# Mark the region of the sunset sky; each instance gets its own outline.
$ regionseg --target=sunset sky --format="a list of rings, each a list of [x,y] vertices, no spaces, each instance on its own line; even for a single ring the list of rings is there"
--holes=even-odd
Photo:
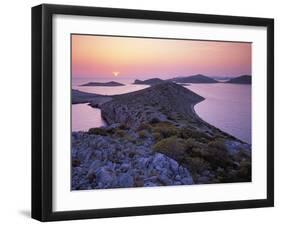
[[[88,77],[99,78],[103,77],[108,78],[118,77],[131,78],[150,78],[154,77],[165,78],[171,78],[177,76],[186,76],[196,74],[202,74],[210,76],[238,76],[244,74],[251,74],[251,43],[218,42],[210,41],[176,40],[163,39],[135,38],[82,35],[72,35],[72,73],[73,77]]]

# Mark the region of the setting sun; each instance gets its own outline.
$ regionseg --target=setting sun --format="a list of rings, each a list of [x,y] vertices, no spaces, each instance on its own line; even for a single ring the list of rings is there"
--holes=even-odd
[[[119,74],[119,72],[115,72],[117,71],[113,72],[112,72],[115,77],[117,77]]]

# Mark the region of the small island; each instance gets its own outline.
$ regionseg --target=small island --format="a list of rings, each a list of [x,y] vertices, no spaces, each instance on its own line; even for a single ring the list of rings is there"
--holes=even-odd
[[[194,75],[185,77],[176,77],[168,80],[178,83],[218,83],[218,81],[214,79],[207,76],[200,74],[196,74],[198,75]]]
[[[122,86],[126,86],[123,84],[118,82],[112,81],[108,82],[89,82],[85,84],[80,85],[83,86],[105,86],[109,87]]]
[[[149,85],[156,85],[161,83],[165,81],[166,80],[164,80],[157,78],[151,78],[153,79],[141,80],[136,79],[133,84]]]
[[[233,78],[226,82],[226,83],[239,84],[251,84],[252,82],[252,76],[250,75],[244,75],[237,77]]]

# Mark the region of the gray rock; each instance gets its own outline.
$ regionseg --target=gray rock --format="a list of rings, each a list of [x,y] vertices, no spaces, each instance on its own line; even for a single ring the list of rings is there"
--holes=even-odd
[[[151,159],[146,157],[140,157],[138,160],[139,166],[142,168],[148,168],[148,167],[150,163]]]
[[[124,173],[126,174],[121,174],[118,180],[118,185],[121,187],[132,187],[134,184],[134,180],[132,176],[128,173]]]
[[[148,177],[144,179],[144,182],[151,182],[156,183],[158,179],[158,176],[150,176],[152,177]]]
[[[173,172],[176,173],[178,172],[179,165],[175,160],[171,159],[170,159],[170,167]]]
[[[120,166],[120,170],[123,172],[127,172],[130,167],[131,169],[131,164],[129,163],[124,163]]]
[[[157,186],[157,184],[150,182],[145,182],[144,185],[144,187],[152,187]]]
[[[190,177],[186,177],[182,179],[181,180],[182,184],[186,185],[190,185],[195,183],[194,182],[191,176]]]
[[[240,142],[236,141],[225,141],[225,145],[229,154],[231,155],[235,155],[239,153],[242,149],[243,151],[243,153],[249,156],[250,156],[251,152],[251,145],[244,143],[244,144]]]
[[[165,185],[172,185],[173,183],[173,181],[165,175],[163,174],[162,173],[159,177],[159,180]]]
[[[155,155],[152,162],[153,165],[161,168],[168,168],[169,164],[169,162],[166,157],[167,156],[165,156],[162,154],[159,153],[155,154]]]
[[[190,174],[188,170],[189,169],[184,168],[186,167],[180,166],[178,169],[180,170],[178,171],[180,176],[183,177],[185,177],[187,174],[189,177]]]
[[[92,180],[93,176],[95,176],[98,169],[102,166],[102,162],[100,160],[96,160],[94,161],[93,161],[89,168],[88,172],[86,177],[90,179],[91,178]]]
[[[116,186],[117,183],[116,176],[113,171],[111,171],[108,169],[104,167],[102,167],[97,173],[97,182],[100,183],[106,187],[111,186],[113,187]]]
[[[181,180],[181,176],[180,175],[176,175],[175,178],[175,180],[180,181]]]
[[[81,159],[81,163],[78,167],[74,167],[72,171],[72,189],[82,189],[109,188],[118,187],[149,186],[170,185],[182,183],[181,179],[189,176],[189,171],[185,168],[181,167],[181,169],[176,161],[160,153],[153,152],[151,146],[155,142],[151,139],[147,138],[146,141],[147,147],[143,145],[139,146],[123,139],[120,139],[117,143],[114,137],[107,136],[107,137],[78,132],[73,137],[72,142],[74,143],[72,153],[72,157]],[[136,135],[132,131],[132,136]],[[138,180],[133,179],[138,177]]]

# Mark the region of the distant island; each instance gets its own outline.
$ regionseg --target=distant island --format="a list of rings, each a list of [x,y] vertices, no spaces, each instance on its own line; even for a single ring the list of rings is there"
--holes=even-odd
[[[141,80],[136,79],[133,84],[137,84],[148,85],[156,85],[161,83],[165,81],[166,80],[164,80],[157,78],[151,78],[153,79]]]
[[[121,86],[126,86],[123,84],[118,82],[112,81],[108,82],[89,82],[85,84],[80,85],[83,86],[106,86],[110,87]]]
[[[217,80],[230,80],[231,79],[235,77],[225,76],[210,76],[210,78]]]
[[[244,75],[237,77],[233,78],[226,82],[226,83],[239,84],[251,84],[252,82],[252,76],[250,75]]]
[[[196,74],[198,75],[194,75],[185,77],[176,77],[174,78],[168,80],[171,81],[178,83],[218,83],[218,81],[214,79],[207,76],[200,74]]]
[[[91,95],[83,92],[72,91],[72,100],[77,100],[88,102],[91,106],[100,108],[102,118],[107,122],[107,126],[96,128],[92,128],[87,132],[72,132],[72,190],[82,190],[92,188],[145,187],[169,185],[205,184],[214,183],[251,182],[251,145],[244,142],[226,133],[204,121],[195,113],[194,106],[205,99],[187,88],[172,82],[165,81],[142,90],[119,95],[105,96],[95,94]]]

